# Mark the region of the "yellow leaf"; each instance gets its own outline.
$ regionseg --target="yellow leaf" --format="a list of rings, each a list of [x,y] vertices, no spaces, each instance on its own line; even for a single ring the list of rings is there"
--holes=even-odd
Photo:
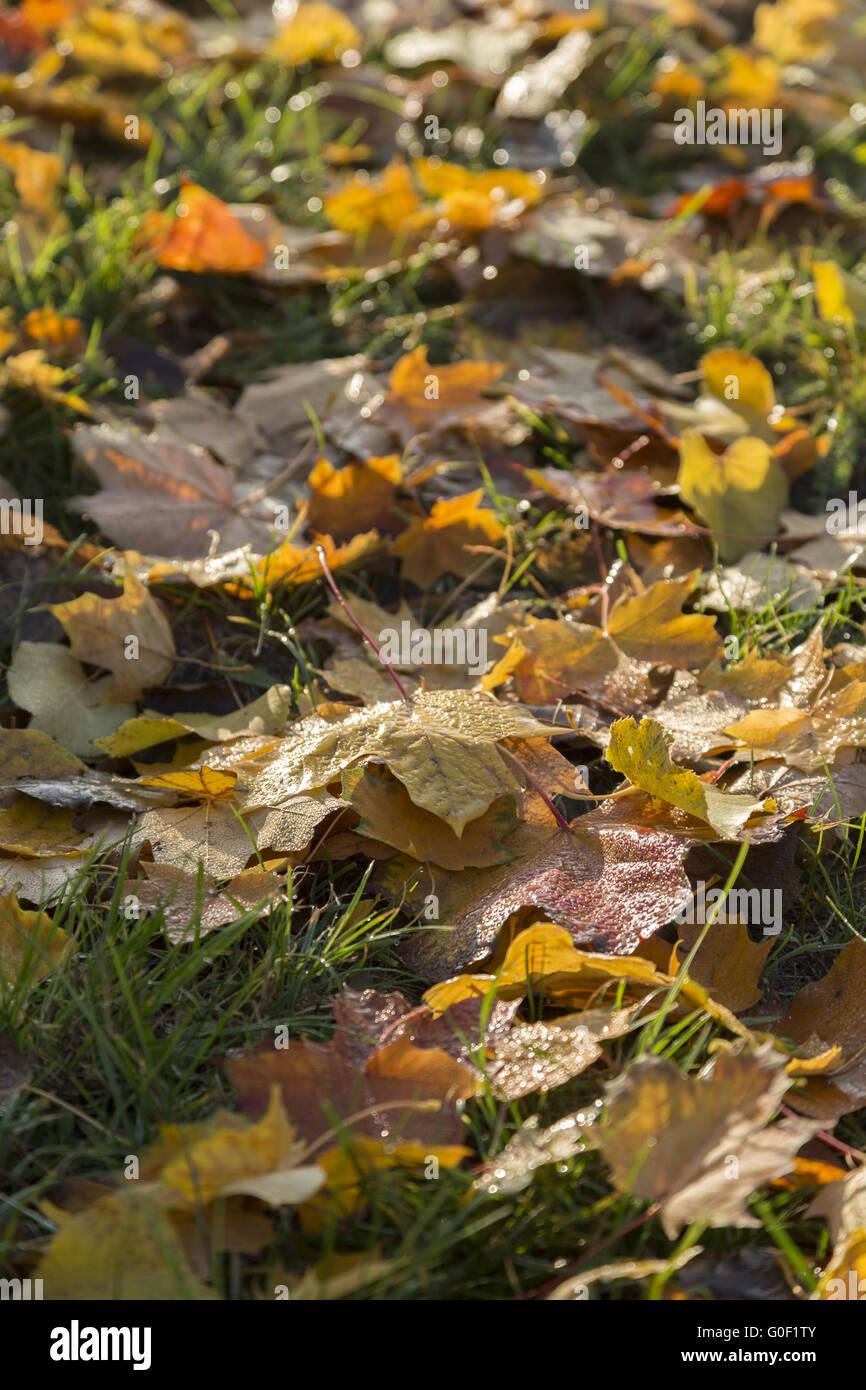
[[[159,686],[171,672],[177,657],[170,625],[157,602],[131,571],[126,571],[122,596],[108,600],[89,592],[67,603],[50,605],[50,610],[63,626],[70,640],[72,656],[111,671],[114,677],[108,703],[118,703],[137,698],[144,688]]]
[[[208,1300],[218,1296],[199,1281],[188,1268],[178,1240],[165,1213],[158,1208],[150,1194],[122,1191],[108,1195],[65,1221],[39,1265],[38,1274],[43,1281],[46,1299],[68,1301],[145,1300],[149,1301]]]
[[[611,727],[607,758],[611,765],[637,787],[709,823],[723,839],[736,838],[752,814],[761,810],[765,803],[749,796],[727,793],[701,781],[693,771],[674,765],[669,752],[673,739],[656,720],[643,718],[638,725],[633,718],[617,720]]]
[[[397,454],[373,459],[336,469],[326,458],[320,458],[307,479],[311,490],[307,517],[310,527],[340,540],[349,539],[361,530],[398,530],[400,522],[393,508],[397,488],[402,480],[403,471]]]
[[[342,11],[320,0],[310,0],[312,2],[299,4],[292,18],[280,28],[269,49],[271,56],[292,65],[308,62],[334,63],[349,49],[359,49],[363,46],[361,34]]]
[[[477,545],[491,545],[505,536],[504,528],[490,509],[480,507],[483,489],[474,492],[435,502],[428,518],[413,518],[409,526],[392,545],[392,552],[402,560],[402,574],[422,588],[428,588],[442,575],[449,572],[465,578],[477,564],[479,559],[467,547]]]
[[[721,640],[716,632],[714,619],[706,615],[681,613],[682,606],[695,586],[698,575],[694,572],[677,579],[661,580],[649,586],[641,595],[621,597],[611,610],[607,631],[622,651],[632,658],[684,668],[703,666],[721,651]]]
[[[324,211],[335,228],[355,236],[366,236],[378,225],[395,234],[415,225],[421,225],[417,220],[421,212],[421,205],[408,168],[402,160],[395,158],[386,167],[380,176],[373,178],[362,172],[355,174],[340,187],[324,198]]]
[[[484,404],[481,394],[500,378],[505,369],[503,364],[474,361],[431,367],[427,359],[427,348],[421,345],[400,359],[390,373],[388,403],[403,410],[416,432],[432,428],[442,416],[444,408],[451,415],[466,414]]]
[[[482,815],[496,798],[515,793],[516,783],[496,749],[496,743],[508,737],[542,737],[549,731],[527,711],[464,691],[419,692],[411,702],[395,701],[357,710],[336,719],[312,715],[296,724],[294,733],[283,741],[277,758],[258,775],[249,791],[248,808],[281,806],[290,796],[326,786],[347,768],[371,759],[384,761],[407,790],[412,801],[445,821],[459,838],[468,822]]]
[[[713,395],[732,404],[732,408],[741,412],[745,406],[765,420],[775,406],[775,394],[771,375],[764,365],[755,357],[735,349],[717,349],[703,356],[700,365],[704,372],[706,385]]]
[[[787,502],[788,482],[785,473],[764,441],[752,436],[744,436],[734,441],[722,455],[716,455],[699,432],[688,430],[681,435],[679,481],[681,497],[700,515],[713,532],[723,560],[733,562],[753,548],[756,541],[761,544],[778,533],[780,512]]]
[[[327,1174],[315,1164],[299,1168],[298,1161],[305,1147],[287,1117],[279,1087],[273,1085],[267,1113],[258,1122],[250,1122],[223,1111],[203,1125],[163,1129],[163,1145],[183,1150],[161,1169],[160,1180],[169,1203],[188,1207],[208,1204],[218,1196],[248,1194],[273,1205],[306,1202],[324,1183]]]
[[[819,312],[822,318],[832,321],[839,321],[850,327],[866,323],[866,285],[833,261],[812,261],[811,268],[815,283],[815,294]]]
[[[215,801],[231,800],[238,775],[234,772],[221,771],[207,766],[202,767],[166,773],[155,777],[140,779],[142,785],[169,788],[179,791],[185,798]]]
[[[0,898],[0,988],[13,989],[23,977],[31,982],[42,978],[61,962],[71,948],[72,938],[59,927],[55,927],[51,918],[46,913],[22,909],[13,892]]]
[[[54,213],[57,188],[63,172],[62,160],[56,155],[42,152],[26,144],[0,139],[0,161],[12,170],[16,188],[23,208],[43,216]]]
[[[18,796],[11,806],[0,809],[0,849],[7,853],[19,854],[28,857],[59,856],[74,857],[80,854],[84,837],[74,829],[74,814],[71,810],[59,809],[27,796]]]

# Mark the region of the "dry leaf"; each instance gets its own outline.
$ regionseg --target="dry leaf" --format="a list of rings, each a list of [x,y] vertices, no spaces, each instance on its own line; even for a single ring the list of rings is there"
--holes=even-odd
[[[161,685],[172,671],[177,656],[170,625],[157,602],[130,571],[126,573],[122,597],[106,599],[89,592],[67,603],[49,605],[50,610],[62,625],[70,641],[70,649],[73,656],[111,671],[114,679],[105,700],[114,704],[134,700],[147,688]]]
[[[657,1058],[641,1058],[607,1087],[608,1103],[596,1137],[619,1191],[628,1191],[645,1200],[661,1203],[660,1219],[668,1239],[675,1239],[684,1226],[698,1220],[712,1227],[761,1225],[746,1209],[746,1199],[758,1187],[789,1171],[797,1151],[813,1136],[816,1126],[799,1120],[784,1120],[770,1127],[769,1122],[790,1085],[782,1056],[767,1045],[752,1054],[720,1054],[697,1076],[684,1076],[675,1065]]]

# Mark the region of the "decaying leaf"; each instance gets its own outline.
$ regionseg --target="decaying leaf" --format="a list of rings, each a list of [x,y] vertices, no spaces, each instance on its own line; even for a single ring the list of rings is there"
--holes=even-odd
[[[721,1054],[697,1076],[684,1076],[673,1064],[656,1058],[641,1058],[609,1085],[604,1118],[594,1133],[618,1188],[660,1205],[660,1220],[671,1240],[690,1222],[701,1221],[710,1226],[761,1226],[746,1208],[746,1199],[757,1187],[788,1171],[799,1148],[811,1137],[817,1127],[805,1121],[789,1120],[768,1124],[790,1085],[782,1056],[768,1044],[753,1053]]]
[[[555,828],[530,839],[510,864],[465,875],[417,871],[414,876],[420,901],[433,891],[439,900],[439,916],[446,927],[414,935],[402,949],[403,958],[427,981],[440,981],[487,958],[511,915],[529,906],[567,928],[575,942],[618,954],[627,954],[672,918],[689,895],[682,867],[686,849],[675,836],[641,829],[582,826],[580,817],[569,831]],[[405,877],[408,866],[393,860],[388,872]]]

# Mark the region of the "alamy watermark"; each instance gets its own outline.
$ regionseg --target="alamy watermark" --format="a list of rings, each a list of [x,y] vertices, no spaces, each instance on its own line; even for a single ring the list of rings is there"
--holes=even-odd
[[[698,99],[695,111],[690,108],[679,108],[674,115],[675,126],[674,139],[680,145],[760,145],[765,156],[779,156],[782,148],[782,108],[736,108],[708,107],[704,100]]]
[[[16,535],[24,537],[24,545],[40,546],[43,539],[43,499],[12,499],[0,498],[0,535]]]
[[[474,676],[482,675],[487,665],[487,631],[482,628],[435,628],[431,630],[413,627],[410,621],[403,620],[399,629],[389,628],[383,630],[377,635],[381,661],[403,667],[437,665],[464,667]]]
[[[708,888],[704,881],[699,881],[694,897],[677,911],[674,920],[681,924],[704,924],[711,912],[715,923],[726,924],[739,922],[751,926],[762,926],[763,936],[778,936],[782,928],[782,894],[781,889],[733,888],[726,894],[722,888]]]
[[[830,498],[826,504],[826,529],[829,534],[836,535],[846,532],[858,532],[862,526],[866,532],[866,498],[860,498],[854,490],[848,492],[847,500],[840,498]]]

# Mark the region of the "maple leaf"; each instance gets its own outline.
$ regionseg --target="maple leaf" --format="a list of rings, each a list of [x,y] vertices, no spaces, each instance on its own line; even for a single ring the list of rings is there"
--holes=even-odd
[[[736,839],[754,813],[765,810],[765,803],[751,797],[722,791],[700,780],[693,771],[674,765],[669,755],[673,739],[655,719],[643,718],[638,725],[632,718],[616,721],[611,727],[607,755],[608,761],[634,785],[708,823],[724,838]]]
[[[351,766],[370,759],[383,761],[406,788],[413,803],[443,819],[459,838],[468,822],[482,815],[499,796],[513,794],[517,785],[494,745],[507,738],[545,735],[547,728],[526,711],[465,692],[419,692],[413,701],[384,703],[333,718],[310,716],[296,724],[272,763],[254,779],[247,798],[247,810],[280,805],[291,796],[327,786]]]
[[[280,855],[302,854],[307,850],[319,823],[341,804],[329,796],[298,795],[284,797],[284,803],[276,809],[241,813],[235,805],[222,800],[208,801],[197,806],[148,811],[138,823],[132,840],[135,848],[149,844],[154,860],[195,875],[200,864],[215,879],[232,879],[259,850],[269,849]]]
[[[173,944],[196,941],[220,927],[235,921],[245,912],[258,908],[263,911],[272,906],[278,895],[277,883],[268,871],[256,868],[237,875],[220,892],[211,876],[187,873],[168,864],[142,861],[138,867],[144,878],[126,880],[123,887],[124,900],[133,895],[144,912],[161,912],[167,939]]]
[[[262,736],[282,732],[294,697],[290,686],[273,685],[257,700],[226,715],[199,714],[182,712],[170,717],[146,711],[121,725],[114,734],[99,740],[99,745],[109,756],[117,758],[125,757],[176,739],[183,738],[192,733],[211,743],[224,743],[246,736]]]
[[[48,734],[70,752],[83,757],[97,757],[101,752],[92,741],[109,734],[136,712],[133,705],[104,705],[100,703],[112,686],[111,676],[89,683],[80,664],[65,645],[46,642],[20,642],[6,676],[9,692],[15,703],[33,715],[31,729]]]
[[[207,272],[239,274],[261,268],[266,258],[266,247],[246,232],[238,219],[225,203],[196,184],[187,182],[181,184],[179,199],[173,213],[155,213],[146,218],[142,231],[149,249],[161,267],[168,270],[201,273]]]
[[[504,797],[494,802],[484,815],[471,821],[459,837],[436,815],[414,804],[402,783],[383,776],[374,765],[344,771],[342,798],[361,816],[356,833],[381,841],[416,859],[454,870],[506,862],[512,857],[504,838],[519,824],[514,797]]]
[[[161,1167],[158,1180],[162,1189],[162,1204],[169,1208],[206,1206],[218,1196],[249,1195],[273,1206],[304,1203],[326,1182],[326,1172],[318,1166],[300,1164],[306,1148],[286,1114],[280,1088],[273,1085],[266,1113],[254,1123],[227,1112],[219,1112],[204,1124],[163,1127],[159,1149],[160,1160],[173,1151]]]
[[[483,488],[473,492],[435,502],[428,518],[412,518],[408,527],[392,544],[392,553],[401,558],[403,575],[422,588],[428,588],[445,573],[466,577],[477,564],[477,557],[465,548],[473,546],[491,546],[505,535],[505,530],[492,511],[480,506]]]
[[[356,235],[369,235],[378,224],[391,233],[404,232],[414,225],[422,225],[427,219],[421,212],[421,203],[413,184],[410,170],[400,158],[394,158],[377,178],[354,174],[341,187],[324,197],[324,210],[331,223],[341,231]]]
[[[574,940],[611,953],[626,954],[671,919],[689,895],[683,868],[686,847],[673,836],[648,830],[581,824],[585,817],[577,819],[570,831],[548,828],[528,835],[515,845],[519,830],[509,843],[516,857],[506,865],[458,876],[438,871],[429,887],[426,872],[415,870],[418,897],[434,891],[439,901],[439,917],[451,928],[415,934],[401,949],[402,958],[424,979],[439,982],[489,956],[504,925],[515,912],[531,906],[568,929]],[[409,881],[410,863],[392,860],[385,874],[385,882]]]
[[[697,571],[680,578],[658,581],[636,596],[623,595],[612,607],[606,630],[621,650],[631,658],[685,668],[703,666],[722,649],[713,618],[698,614],[682,614],[682,605],[695,586]]]
[[[537,1169],[551,1163],[564,1163],[591,1147],[591,1141],[584,1140],[584,1135],[595,1117],[595,1112],[590,1108],[587,1113],[567,1115],[544,1129],[540,1129],[540,1116],[534,1115],[527,1118],[516,1133],[485,1167],[473,1185],[474,1190],[493,1195],[500,1194],[511,1195],[519,1192],[529,1186]]]
[[[11,805],[0,809],[0,848],[7,852],[37,857],[53,855],[81,855],[85,837],[74,830],[74,816],[70,810],[58,810],[28,796],[18,796]]]
[[[806,1082],[803,1088],[792,1094],[790,1103],[805,1114],[835,1121],[839,1116],[859,1108],[866,1099],[866,1016],[862,1005],[866,988],[866,944],[855,936],[838,954],[831,968],[822,978],[804,985],[797,993],[787,1013],[777,1026],[778,1035],[794,1042],[807,1059],[828,1056],[828,1062],[813,1076],[806,1071]]]
[[[736,742],[736,757],[751,761],[766,758],[781,758],[790,766],[811,773],[832,766],[843,750],[861,747],[866,741],[866,681],[857,680],[818,701],[809,712],[787,706],[755,710],[726,728],[725,732]]]
[[[660,1205],[660,1222],[671,1240],[689,1223],[699,1220],[712,1227],[761,1225],[746,1209],[746,1199],[756,1188],[789,1171],[797,1152],[812,1136],[818,1126],[795,1119],[768,1125],[791,1083],[784,1069],[784,1058],[768,1044],[750,1054],[721,1054],[697,1076],[685,1076],[672,1063],[656,1058],[641,1058],[607,1087],[608,1104],[595,1136],[619,1189]],[[738,1160],[733,1171],[729,1160],[732,1154]]]
[[[467,416],[488,404],[481,394],[498,380],[506,369],[503,364],[474,361],[464,361],[449,365],[431,366],[427,359],[427,349],[423,344],[399,359],[389,375],[389,391],[384,407],[395,419],[405,418],[413,433],[444,429],[448,425],[461,423]]]
[[[307,479],[312,492],[306,515],[311,527],[338,540],[348,539],[360,531],[375,529],[393,531],[401,528],[401,523],[393,508],[397,488],[402,478],[403,471],[397,454],[381,458],[370,458],[363,462],[337,469],[325,458],[319,460]]]
[[[103,489],[93,496],[74,499],[70,504],[93,518],[102,530],[121,546],[146,553],[160,554],[170,536],[172,553],[184,559],[196,559],[210,548],[209,531],[219,532],[218,554],[249,544],[263,553],[269,549],[275,533],[276,504],[261,502],[245,507],[242,499],[237,496],[233,473],[198,449],[161,438],[145,436],[104,424],[98,427],[82,427],[73,434],[73,448],[83,464],[96,475]]]
[[[48,606],[68,635],[73,656],[111,671],[114,679],[105,699],[109,704],[135,700],[144,688],[160,686],[170,674],[176,660],[176,650],[170,626],[161,608],[132,572],[126,572],[122,596],[109,600],[89,592],[72,601]]]
[[[756,943],[751,940],[747,924],[730,922],[712,924],[688,967],[691,978],[706,989],[709,995],[736,1014],[751,1008],[761,1000],[763,993],[758,982],[762,970],[773,944],[771,939]],[[685,958],[705,930],[701,924],[679,926],[680,957]]]
[[[320,579],[322,572],[318,557],[319,548],[323,549],[329,567],[332,571],[345,567],[377,550],[380,545],[379,533],[374,530],[355,535],[342,546],[336,546],[331,536],[316,536],[314,544],[303,548],[286,541],[256,563],[255,570],[262,581],[272,590],[279,585],[289,587]],[[238,589],[245,597],[249,592],[248,585],[241,584]]]
[[[539,922],[519,930],[509,945],[496,975],[476,973],[460,975],[429,988],[423,1000],[436,1011],[454,1008],[464,1000],[484,998],[492,991],[498,999],[519,999],[531,992],[548,998],[558,1007],[578,1007],[585,1012],[574,1016],[574,1021],[590,1019],[588,1009],[604,1018],[595,1031],[599,1038],[618,1035],[615,1014],[595,1007],[608,984],[616,986],[618,999],[637,1002],[656,992],[669,990],[674,984],[673,970],[660,970],[653,960],[633,954],[609,955],[577,949],[572,934],[554,923]],[[722,1001],[720,1005],[701,984],[687,976],[680,979],[678,987],[684,1006],[701,1008],[738,1035],[749,1035]],[[648,954],[672,956],[663,942],[646,941],[642,947]],[[628,1016],[633,1006],[629,1002],[616,1013]],[[674,967],[674,960],[664,962]]]
[[[744,436],[735,440],[721,456],[714,453],[700,433],[686,430],[681,437],[680,492],[683,499],[701,515],[716,537],[720,554],[725,561],[735,561],[751,549],[756,539],[762,543],[778,534],[780,512],[787,502],[788,485],[786,476],[765,442],[752,436]]]
[[[469,1151],[461,1141],[465,1133],[454,1111],[455,1077],[476,1087],[467,1069],[442,1071],[444,1053],[416,1067],[418,1049],[404,1047],[389,1055],[378,1049],[378,1067],[360,1069],[333,1047],[294,1041],[283,1051],[269,1050],[226,1062],[227,1075],[240,1095],[242,1111],[255,1117],[264,1113],[275,1086],[279,1087],[288,1115],[300,1134],[316,1148],[316,1160],[328,1175],[326,1189],[300,1212],[307,1229],[318,1229],[329,1211],[347,1216],[364,1205],[363,1177],[377,1168],[422,1166],[431,1154],[446,1166],[456,1166]]]
[[[218,1297],[189,1270],[180,1242],[165,1211],[158,1206],[152,1193],[121,1191],[108,1194],[85,1209],[65,1219],[37,1268],[48,1297],[54,1300],[208,1300]]]
[[[72,938],[60,928],[55,926],[50,916],[42,912],[25,910],[20,906],[14,891],[0,897],[0,990],[12,992],[24,981],[29,984],[41,979],[63,960],[72,947]]]
[[[13,171],[15,186],[23,208],[47,218],[56,212],[56,197],[59,183],[63,173],[63,164],[58,155],[44,152],[22,142],[0,139],[0,161]]]
[[[270,51],[273,56],[289,64],[295,65],[308,62],[336,63],[347,49],[360,49],[362,45],[361,34],[342,11],[321,0],[308,0],[298,5],[291,17],[281,25],[270,46]]]

